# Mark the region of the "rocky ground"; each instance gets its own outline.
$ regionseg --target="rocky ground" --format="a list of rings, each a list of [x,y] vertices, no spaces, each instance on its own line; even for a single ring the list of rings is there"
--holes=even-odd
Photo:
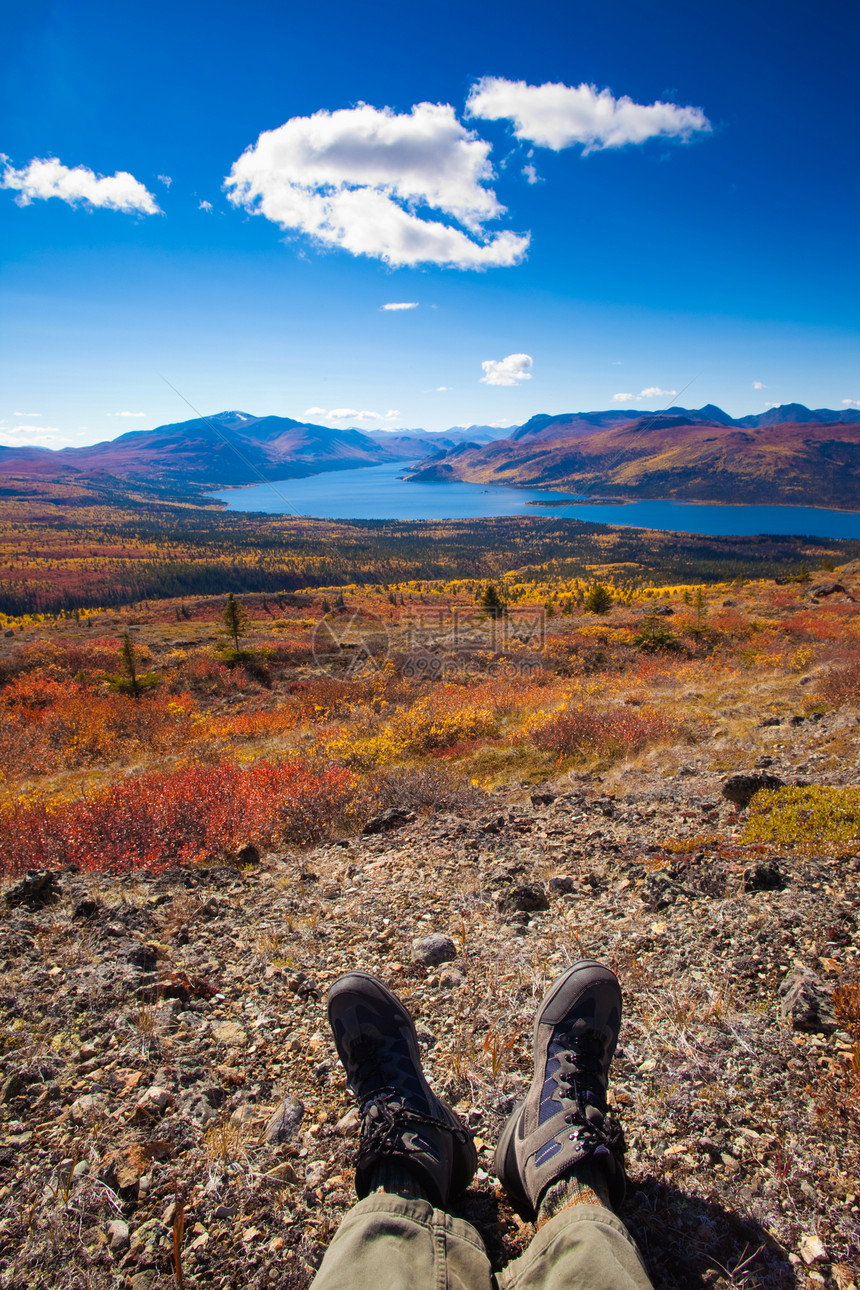
[[[416,1018],[427,1074],[475,1132],[480,1170],[460,1209],[479,1228],[497,1267],[525,1246],[533,1230],[508,1204],[492,1174],[493,1148],[503,1118],[530,1081],[530,1033],[535,1008],[552,976],[583,955],[607,961],[621,976],[627,1006],[611,1094],[626,1131],[631,1185],[623,1216],[641,1244],[656,1286],[814,1286],[848,1290],[860,1282],[860,985],[858,906],[860,858],[805,858],[737,845],[749,784],[729,785],[701,756],[672,775],[648,769],[568,778],[540,792],[509,792],[437,802],[432,810],[392,810],[365,835],[300,854],[245,856],[246,865],[107,878],[77,871],[35,876],[7,889],[0,925],[2,1084],[0,1095],[0,1285],[9,1290],[44,1285],[152,1290],[169,1286],[304,1287],[350,1203],[356,1120],[325,1022],[325,988],[338,973],[357,965],[378,974],[400,994]],[[777,751],[755,774],[790,775],[815,754],[798,733],[791,756]],[[856,783],[856,766],[838,777]]]

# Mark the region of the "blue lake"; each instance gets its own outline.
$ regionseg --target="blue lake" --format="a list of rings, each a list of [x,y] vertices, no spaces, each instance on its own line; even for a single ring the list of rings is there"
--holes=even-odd
[[[212,494],[234,511],[285,514],[334,519],[440,520],[505,516],[562,517],[634,527],[711,535],[749,536],[762,533],[860,539],[860,513],[802,507],[709,505],[664,501],[643,501],[627,504],[578,501],[569,494],[533,489],[465,483],[412,483],[401,478],[409,466],[402,462],[218,491]],[[560,504],[533,506],[529,501],[546,501],[557,497]]]

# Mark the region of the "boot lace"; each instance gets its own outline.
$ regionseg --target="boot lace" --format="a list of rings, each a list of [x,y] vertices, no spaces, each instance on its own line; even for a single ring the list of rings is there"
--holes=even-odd
[[[617,1156],[623,1154],[625,1148],[623,1130],[619,1122],[607,1112],[603,1072],[604,1068],[605,1041],[597,1031],[586,1030],[560,1035],[561,1057],[567,1060],[567,1068],[558,1073],[557,1080],[566,1097],[573,1105],[565,1116],[565,1121],[574,1131],[568,1136],[572,1139],[577,1138],[598,1152],[605,1151]]]
[[[406,1133],[409,1129],[418,1127],[444,1130],[461,1143],[466,1143],[472,1135],[463,1127],[457,1127],[450,1121],[414,1110],[404,1105],[401,1099],[394,1090],[387,1089],[380,1091],[360,1109],[362,1118],[359,1145],[356,1155],[356,1164],[367,1158],[394,1154],[420,1154],[424,1148]]]

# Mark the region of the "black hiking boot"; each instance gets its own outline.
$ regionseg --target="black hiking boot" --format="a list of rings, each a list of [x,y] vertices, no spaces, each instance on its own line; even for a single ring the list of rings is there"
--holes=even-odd
[[[624,1198],[623,1135],[620,1127],[607,1113],[606,1091],[610,1064],[616,1047],[620,1025],[622,1002],[619,980],[610,969],[594,961],[579,961],[556,979],[542,1001],[534,1026],[534,1077],[526,1098],[516,1107],[506,1122],[496,1152],[495,1171],[510,1196],[526,1211],[536,1213],[545,1188],[586,1160],[603,1172],[613,1207],[617,1209]]]
[[[384,1161],[394,1161],[417,1174],[421,1185],[438,1207],[446,1208],[451,1197],[466,1189],[478,1164],[472,1138],[454,1112],[432,1092],[423,1076],[414,1025],[406,1008],[379,980],[367,973],[356,971],[340,976],[328,990],[328,1016],[340,1060],[345,1068],[348,1084],[356,1098],[361,1118],[360,1142],[356,1162],[356,1191],[360,1199],[369,1193],[373,1168]]]

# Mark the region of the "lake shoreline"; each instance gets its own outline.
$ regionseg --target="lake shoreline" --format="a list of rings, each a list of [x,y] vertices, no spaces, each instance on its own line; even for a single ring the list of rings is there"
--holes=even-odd
[[[472,483],[467,481],[423,481],[406,478],[403,461],[271,481],[267,483],[209,491],[207,496],[234,512],[253,512],[342,521],[378,520],[382,521],[431,522],[498,519],[509,517],[574,520],[620,527],[715,536],[753,536],[767,534],[789,536],[860,539],[860,512],[830,508],[642,498],[602,498],[518,485]]]
[[[772,505],[768,502],[721,501],[716,499],[656,497],[615,495],[599,496],[577,495],[515,482],[474,484],[470,481],[454,480],[437,480],[415,481],[407,473],[395,477],[397,481],[415,486],[444,487],[461,484],[468,484],[480,489],[482,493],[503,489],[541,492],[547,494],[545,499],[528,498],[523,504],[535,508],[601,505],[627,506],[645,503],[753,509]],[[231,507],[230,502],[222,498],[223,493],[238,493],[267,486],[276,489],[279,484],[291,484],[344,473],[354,475],[358,472],[378,470],[381,466],[402,465],[402,463],[378,463],[374,465],[344,465],[276,479],[232,485],[216,490],[206,490],[206,496],[215,500],[228,509],[241,509]],[[776,504],[781,510],[800,509],[860,516],[860,506],[853,508],[833,506],[823,507],[811,502],[781,502]],[[350,517],[308,517],[310,518],[348,518]]]

